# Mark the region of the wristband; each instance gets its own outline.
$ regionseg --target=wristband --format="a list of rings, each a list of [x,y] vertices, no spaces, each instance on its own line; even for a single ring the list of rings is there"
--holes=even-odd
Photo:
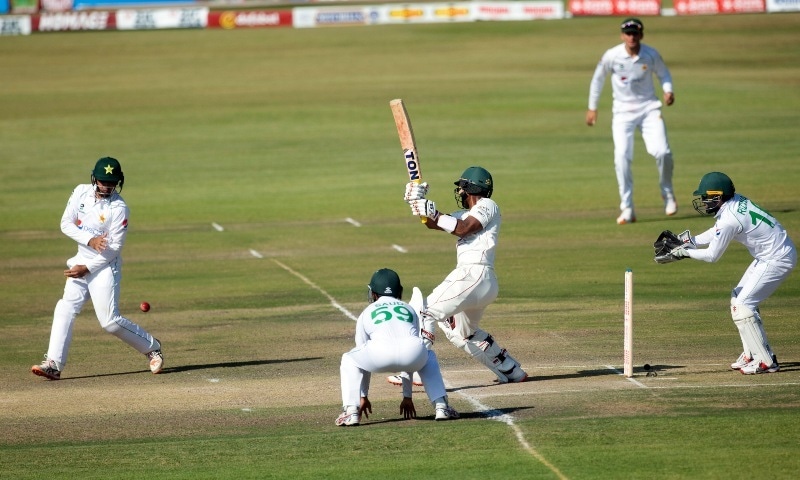
[[[446,214],[441,214],[436,220],[436,224],[442,229],[452,234],[457,226],[457,220],[456,218]]]

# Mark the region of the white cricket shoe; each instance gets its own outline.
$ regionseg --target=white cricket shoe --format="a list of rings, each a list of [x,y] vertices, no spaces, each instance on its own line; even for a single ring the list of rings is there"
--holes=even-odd
[[[620,215],[617,219],[617,224],[622,225],[636,222],[636,218],[632,208],[626,208],[622,210]]]
[[[763,362],[756,359],[750,362],[739,370],[741,374],[749,375],[753,374],[772,373],[778,372],[780,369],[779,364],[776,362],[772,363],[772,365],[768,366]]]
[[[387,381],[393,385],[402,386],[402,379],[400,375],[391,375],[387,377]],[[417,372],[414,372],[412,378],[412,384],[415,386],[423,386],[421,378]]]
[[[59,380],[61,372],[57,367],[55,361],[48,359],[46,353],[43,362],[39,365],[35,365],[31,367],[31,371],[34,375],[45,377],[51,380]]]
[[[739,370],[745,366],[753,360],[743,352],[740,355],[735,362],[730,365],[732,370]]]
[[[460,417],[459,413],[453,408],[449,406],[446,405],[442,406],[437,406],[435,412],[435,420],[438,421],[456,419]]]
[[[149,352],[146,355],[149,361],[149,368],[153,374],[157,374],[161,372],[163,368],[164,359],[162,353],[160,349]]]
[[[527,373],[518,365],[512,370],[511,374],[507,374],[509,383],[521,383],[527,381],[529,377]]]
[[[667,197],[665,200],[665,214],[668,216],[673,216],[677,213],[678,209],[677,203],[673,197]]]
[[[357,407],[346,407],[343,411],[337,418],[335,421],[335,425],[340,426],[358,426],[360,423],[360,415]]]

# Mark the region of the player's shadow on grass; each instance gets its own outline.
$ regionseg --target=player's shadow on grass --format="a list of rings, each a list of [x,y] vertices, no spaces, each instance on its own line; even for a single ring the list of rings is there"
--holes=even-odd
[[[800,371],[800,362],[781,362],[779,360],[780,369],[779,373],[780,372],[793,371]]]
[[[186,365],[164,368],[161,373],[162,374],[177,373],[189,371],[222,368],[237,368],[251,366],[257,366],[278,363],[285,363],[309,361],[322,359],[322,357],[307,357],[309,358],[285,359],[259,360],[226,362],[205,364],[191,365]]]
[[[459,411],[459,420],[464,419],[496,419],[505,415],[509,415],[515,412],[523,410],[536,408],[532,406],[522,406],[518,407],[493,409],[486,411],[465,412]],[[371,424],[381,424],[399,422],[410,421],[400,417],[395,418],[387,418],[376,420],[362,419],[361,426],[367,426]],[[414,421],[435,421],[435,415],[419,415]]]
[[[258,360],[224,362],[203,364],[189,365],[183,365],[164,368],[159,375],[198,370],[204,370],[220,368],[236,368],[265,365],[277,363],[286,363],[319,360],[323,357],[307,357],[309,358],[286,359]],[[90,375],[62,378],[62,380],[71,380],[112,376],[117,376],[146,373],[150,373],[149,370],[132,371]]]
[[[623,376],[623,369],[619,369],[599,368],[601,369],[583,370],[571,373],[548,375],[533,375],[524,383],[539,382],[554,380],[579,379],[583,378],[607,376]],[[649,370],[645,370],[644,367],[634,367],[633,372],[635,376],[644,376],[648,373],[653,372],[659,374],[672,370],[682,369],[687,367],[678,365],[652,365]],[[446,389],[450,392],[495,386],[501,386],[505,385],[498,382],[472,385],[467,385]]]

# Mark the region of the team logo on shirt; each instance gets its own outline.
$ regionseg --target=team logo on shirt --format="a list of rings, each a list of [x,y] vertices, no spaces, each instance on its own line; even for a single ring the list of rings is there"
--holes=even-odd
[[[128,223],[128,221],[126,217],[123,221],[123,228],[126,229],[127,229]]]

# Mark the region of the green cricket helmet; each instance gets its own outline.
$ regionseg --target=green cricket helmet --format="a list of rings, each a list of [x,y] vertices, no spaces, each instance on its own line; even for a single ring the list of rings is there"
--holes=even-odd
[[[467,202],[467,195],[475,195],[487,198],[490,198],[493,192],[493,180],[491,174],[484,168],[477,166],[471,166],[464,171],[459,179],[453,183],[456,185],[454,192],[457,205],[462,208],[469,208]]]
[[[368,285],[368,298],[371,303],[373,300],[373,293],[379,296],[388,296],[401,299],[403,289],[398,274],[392,270],[385,267],[374,272]]]
[[[734,196],[735,192],[735,188],[733,182],[726,174],[719,172],[710,172],[703,176],[698,187],[694,192],[695,197],[693,201],[693,206],[698,213],[705,215],[713,215],[717,213],[723,204]]]
[[[121,166],[118,160],[111,157],[104,157],[99,159],[96,163],[91,176],[92,185],[95,185],[95,191],[99,193],[101,197],[109,197],[113,193],[119,193],[122,189],[124,182],[124,175],[122,171]],[[98,185],[98,181],[102,182],[107,185]],[[113,188],[108,186],[113,184]]]

